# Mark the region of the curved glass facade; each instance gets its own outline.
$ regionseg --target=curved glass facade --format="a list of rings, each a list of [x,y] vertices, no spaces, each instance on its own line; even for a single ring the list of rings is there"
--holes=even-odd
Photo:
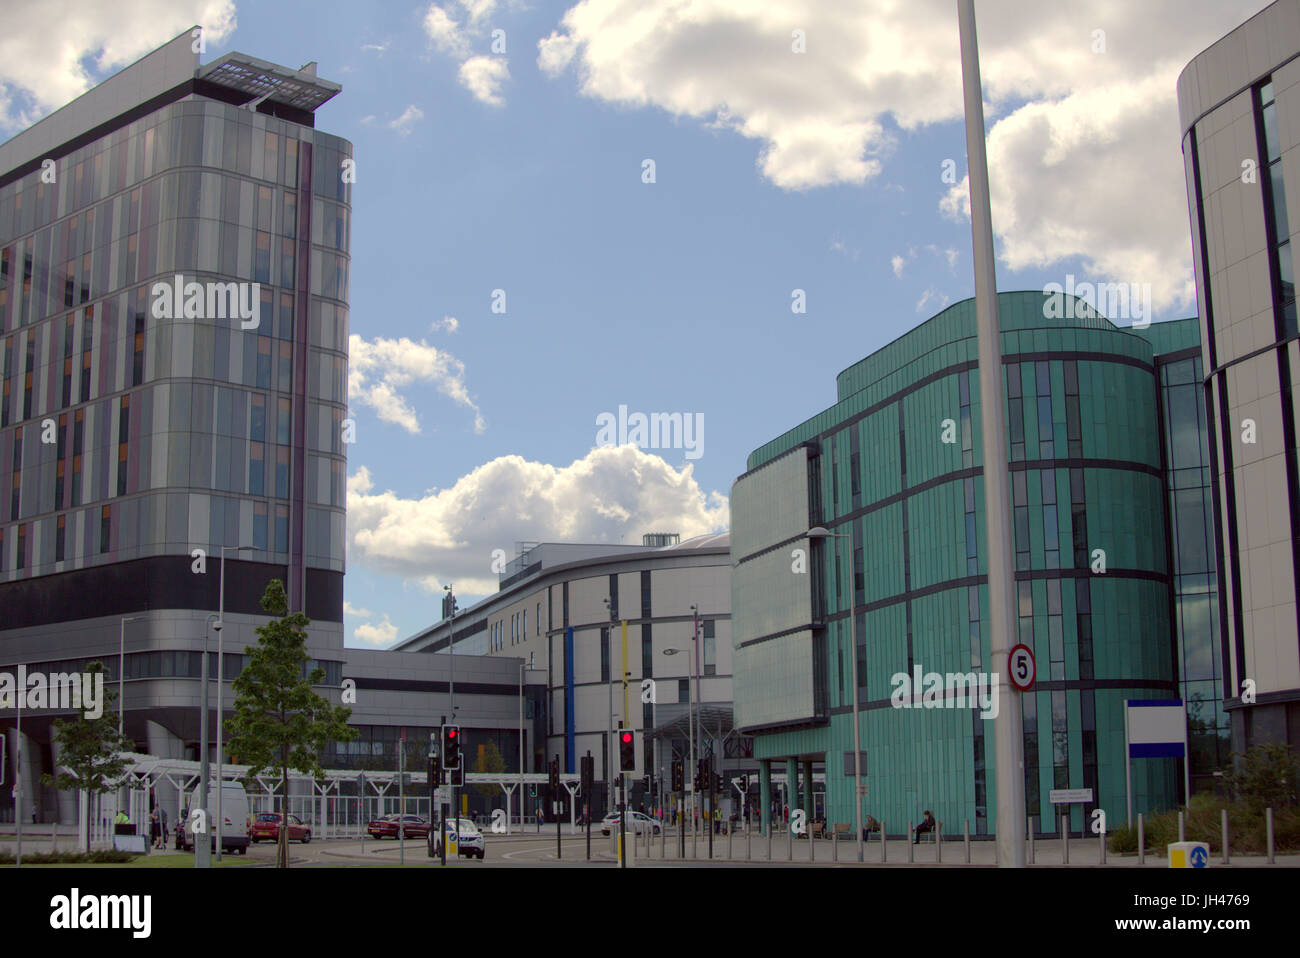
[[[817,495],[806,495],[808,527],[822,524],[837,536],[812,555],[823,575],[804,577],[813,612],[813,683],[825,685],[829,720],[790,718],[754,731],[756,758],[825,762],[829,820],[853,821],[852,667],[855,653],[864,781],[869,793],[864,810],[898,832],[929,808],[950,826],[969,818],[973,834],[990,834],[995,806],[992,727],[978,709],[926,706],[918,689],[914,708],[899,707],[900,677],[991,673],[975,310],[973,299],[953,306],[839,375],[839,403],[756,451],[732,491],[733,544],[767,521],[747,507],[746,489],[798,445],[809,449],[822,483]],[[1038,677],[1033,692],[1022,695],[1027,811],[1041,832],[1056,832],[1051,789],[1092,788],[1094,804],[1069,806],[1074,831],[1082,829],[1093,806],[1122,821],[1125,805],[1123,701],[1132,698],[1177,698],[1182,692],[1174,633],[1174,582],[1167,517],[1166,447],[1153,339],[1119,328],[1079,303],[1080,318],[1054,318],[1043,292],[999,294],[1005,383],[1019,641],[1034,649]],[[767,674],[763,684],[742,682],[744,654],[787,639],[743,631],[738,623],[764,620],[761,610],[742,613],[741,597],[777,596],[774,580],[791,574],[760,559],[764,551],[797,543],[763,540],[746,555],[733,549],[737,716],[745,716],[781,677]],[[1151,760],[1132,766],[1136,810],[1170,807],[1181,795],[1179,768],[1174,760]],[[1188,567],[1186,607],[1192,610],[1214,573]],[[1177,499],[1190,527],[1196,507],[1204,530],[1208,504]],[[1183,335],[1196,345],[1195,321],[1183,321]],[[1180,420],[1179,456],[1184,455],[1188,424]]]

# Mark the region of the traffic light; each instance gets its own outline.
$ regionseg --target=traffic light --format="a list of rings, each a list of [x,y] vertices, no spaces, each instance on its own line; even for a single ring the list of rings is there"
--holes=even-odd
[[[684,787],[684,770],[682,761],[673,761],[671,769],[671,790],[675,792],[683,791]]]
[[[643,792],[648,795],[653,793],[653,780],[651,775],[645,775],[642,780],[642,784]]]
[[[711,777],[708,759],[697,759],[697,770],[695,782],[696,790],[702,792],[708,789]]]
[[[431,795],[435,789],[441,785],[441,768],[440,757],[437,751],[433,749],[428,758],[427,782]]]
[[[584,797],[590,797],[594,783],[594,757],[590,755],[581,756],[580,764],[581,768],[581,791]]]
[[[558,797],[558,791],[560,787],[560,777],[558,757],[556,757],[551,760],[549,768],[549,783],[553,797]]]
[[[618,731],[619,741],[619,772],[630,772],[635,771],[636,765],[635,736],[633,731],[629,729],[622,729]]]
[[[715,777],[715,792],[725,794],[726,790],[726,783],[722,774],[717,774]]]
[[[442,762],[443,768],[449,771],[461,768],[461,739],[459,726],[445,725],[442,728],[442,739],[443,743],[442,754],[443,758]]]

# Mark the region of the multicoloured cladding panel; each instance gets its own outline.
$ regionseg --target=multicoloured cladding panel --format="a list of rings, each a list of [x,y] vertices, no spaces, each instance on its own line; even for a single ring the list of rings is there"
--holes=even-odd
[[[896,674],[990,672],[979,388],[973,300],[958,304],[839,375],[841,402],[756,451],[732,492],[733,634],[737,647],[759,647],[771,638],[741,623],[762,623],[767,602],[781,602],[781,580],[792,578],[789,560],[748,582],[745,529],[761,520],[740,492],[781,455],[810,443],[819,452],[821,485],[805,497],[808,522],[853,538],[827,541],[817,559],[826,585],[811,575],[801,581],[813,609],[825,606],[825,630],[813,630],[813,646],[823,643],[826,684],[830,722],[755,730],[755,757],[816,756],[825,761],[829,806],[841,821],[852,820],[852,651],[848,607],[853,602],[867,811],[901,827],[929,808],[950,825],[969,818],[973,833],[988,833],[994,802],[992,726],[975,709],[894,709],[890,700]],[[1034,648],[1039,678],[1034,692],[1022,696],[1028,809],[1043,830],[1052,831],[1051,788],[1090,787],[1113,819],[1125,809],[1122,707],[1124,698],[1177,698],[1164,463],[1154,350],[1149,340],[1097,317],[1046,319],[1043,293],[999,295],[1008,422],[1019,639]],[[1134,766],[1135,807],[1167,807],[1180,792],[1173,762],[1145,762]],[[741,726],[785,681],[779,672],[757,684],[736,668],[736,712]],[[1082,828],[1090,807],[1072,806],[1072,828]],[[742,599],[761,608],[742,612]]]
[[[139,558],[253,543],[247,560],[307,568],[343,572],[350,187],[339,174],[351,144],[310,128],[209,100],[190,98],[158,110],[56,161],[54,183],[44,183],[39,171],[0,187],[0,583]],[[258,284],[256,329],[237,318],[176,317],[157,305],[154,283],[172,283],[179,273],[185,282]]]

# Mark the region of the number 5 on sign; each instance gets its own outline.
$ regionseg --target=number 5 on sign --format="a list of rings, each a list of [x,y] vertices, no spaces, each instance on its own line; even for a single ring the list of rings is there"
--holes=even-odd
[[[1024,644],[1017,644],[1010,651],[1008,658],[1008,667],[1012,684],[1020,691],[1027,691],[1033,686],[1036,675],[1036,667],[1032,650]]]

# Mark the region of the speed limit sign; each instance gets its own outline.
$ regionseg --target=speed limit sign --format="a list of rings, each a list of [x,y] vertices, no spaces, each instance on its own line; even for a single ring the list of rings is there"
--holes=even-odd
[[[1036,675],[1035,659],[1032,650],[1024,644],[1017,644],[1010,651],[1008,658],[1008,664],[1011,682],[1019,691],[1027,691],[1033,686]]]

